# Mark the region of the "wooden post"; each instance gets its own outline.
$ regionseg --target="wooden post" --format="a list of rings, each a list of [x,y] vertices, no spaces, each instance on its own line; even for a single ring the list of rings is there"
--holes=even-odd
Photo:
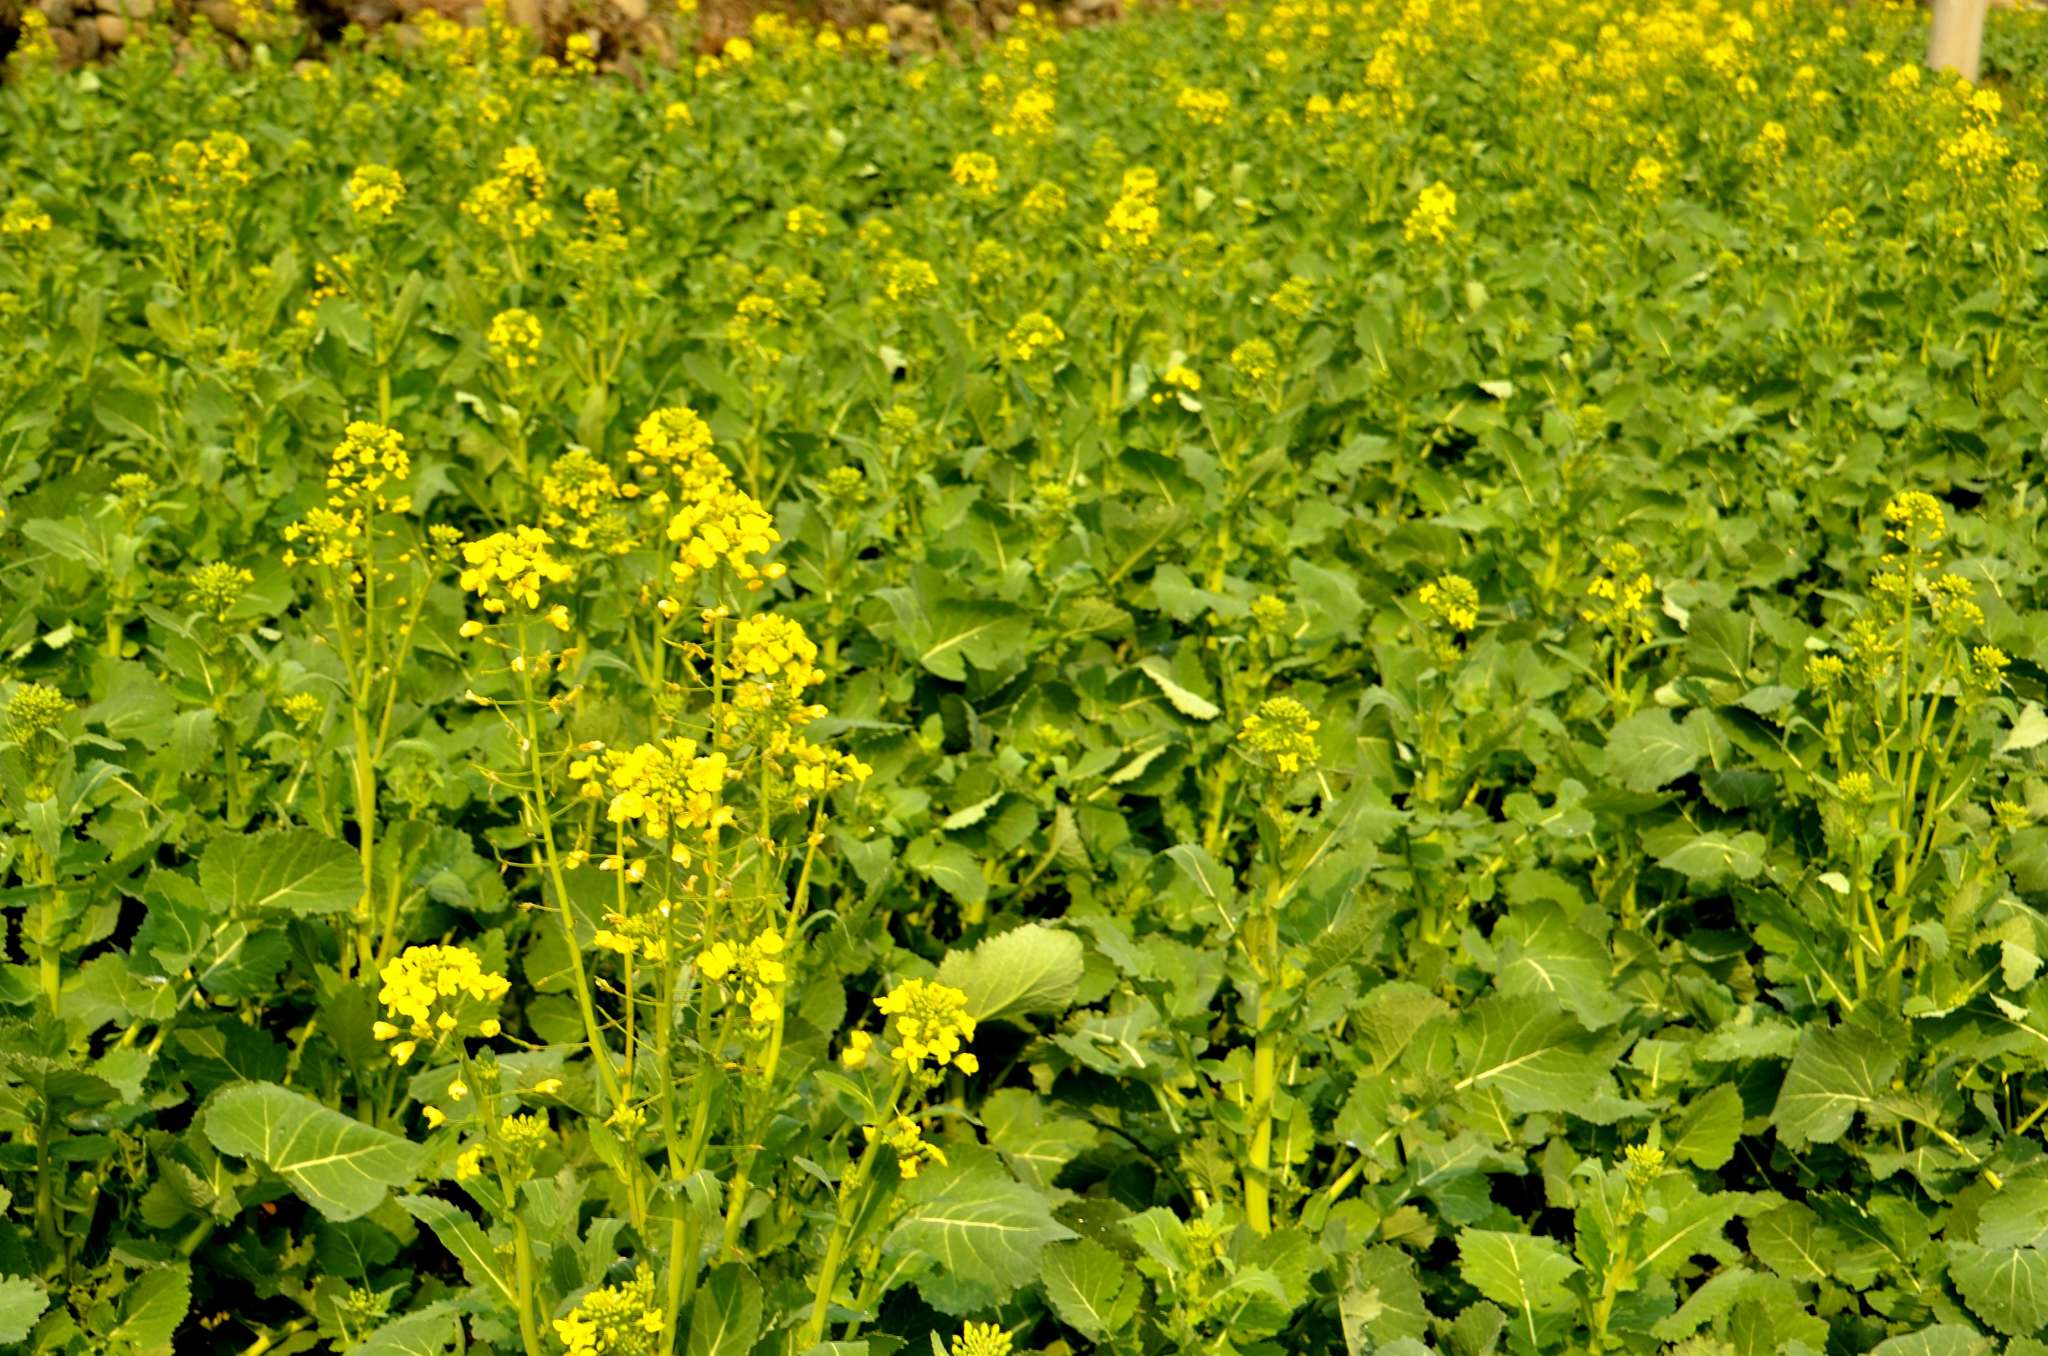
[[[1973,83],[1978,77],[1983,33],[1989,0],[1933,0],[1926,63],[1932,69],[1954,71]]]

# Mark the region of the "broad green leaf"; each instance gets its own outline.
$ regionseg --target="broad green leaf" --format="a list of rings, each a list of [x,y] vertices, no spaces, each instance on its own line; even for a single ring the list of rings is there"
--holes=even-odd
[[[215,838],[207,846],[200,860],[200,882],[208,906],[216,911],[244,918],[270,911],[304,915],[339,912],[353,908],[363,896],[362,866],[358,854],[345,844],[312,830],[295,829]]]
[[[1005,1088],[991,1094],[980,1110],[989,1145],[998,1151],[1020,1179],[1042,1190],[1049,1190],[1065,1165],[1097,1143],[1102,1132],[1093,1124],[1082,1119],[1058,1115],[1042,1097],[1023,1089]]]
[[[1868,1356],[1985,1356],[1997,1346],[1995,1340],[1961,1324],[1940,1324],[1915,1332],[1890,1338],[1872,1347]]]
[[[705,1279],[692,1304],[686,1350],[687,1356],[747,1356],[761,1332],[763,1311],[761,1289],[751,1274],[738,1263],[727,1263],[714,1269]]]
[[[172,1349],[172,1337],[189,1312],[191,1296],[191,1276],[188,1264],[178,1263],[148,1269],[138,1276],[120,1298],[121,1321],[108,1337],[110,1351],[143,1356],[168,1356]]]
[[[1116,1253],[1092,1239],[1082,1238],[1050,1245],[1044,1251],[1041,1263],[1041,1278],[1047,1299],[1062,1321],[1094,1342],[1123,1328],[1134,1312],[1138,1288],[1131,1281],[1126,1264]]]
[[[1197,844],[1183,843],[1167,848],[1165,854],[1204,898],[1221,903],[1232,900],[1235,895],[1235,883],[1230,874],[1203,848]]]
[[[2034,748],[2048,741],[2048,712],[2037,702],[2030,701],[2025,703],[2010,729],[1997,748],[2000,753],[2020,752]]]
[[[1024,651],[1030,639],[1030,622],[1012,605],[994,600],[970,600],[927,597],[941,587],[930,578],[921,578],[918,586],[880,590],[873,596],[888,609],[890,620],[878,626],[906,655],[934,674],[955,682],[966,681],[968,663],[987,672],[999,669]]]
[[[1187,689],[1176,680],[1170,663],[1162,656],[1152,655],[1140,660],[1137,666],[1159,689],[1176,711],[1194,720],[1209,722],[1221,714],[1220,708],[1209,700]]]
[[[210,1102],[203,1117],[206,1136],[218,1151],[260,1162],[285,1179],[295,1192],[331,1220],[342,1221],[359,1217],[381,1204],[389,1189],[410,1182],[418,1171],[422,1150],[410,1142],[364,1124],[295,1091],[274,1084],[240,1083],[221,1090]]]
[[[1716,1274],[1695,1289],[1675,1313],[1657,1323],[1654,1328],[1655,1335],[1664,1341],[1675,1342],[1690,1336],[1701,1327],[1722,1317],[1754,1286],[1756,1274],[1743,1267],[1732,1267]]]
[[[1792,1149],[1811,1143],[1831,1143],[1843,1137],[1856,1113],[1870,1109],[1888,1085],[1900,1062],[1897,1050],[1863,1029],[1843,1026],[1827,1030],[1809,1030],[1801,1041],[1781,1087],[1772,1118],[1781,1136]]]
[[[1609,1089],[1609,1079],[1581,1025],[1553,1001],[1529,996],[1499,996],[1473,1004],[1460,1024],[1457,1041],[1461,1076],[1454,1086],[1457,1091],[1476,1089],[1498,1093],[1515,1113],[1566,1112],[1580,1109]]]
[[[2048,1177],[2034,1175],[2006,1179],[2002,1187],[1983,1202],[1978,1211],[1977,1242],[1988,1250],[2048,1245]]]
[[[1495,929],[1491,940],[1500,955],[1496,979],[1502,993],[1553,997],[1591,1029],[1611,1025],[1627,1012],[1629,1006],[1611,990],[1612,955],[1602,942],[1570,923],[1561,907],[1550,900],[1537,900],[1514,908]]]
[[[1467,1228],[1458,1233],[1461,1276],[1483,1296],[1511,1310],[1510,1331],[1523,1348],[1536,1351],[1545,1345],[1544,1330],[1538,1317],[1566,1313],[1577,1303],[1566,1283],[1580,1268],[1555,1241],[1521,1233]]]
[[[1606,747],[1607,772],[1629,790],[1639,792],[1652,792],[1692,770],[1704,753],[1702,735],[1690,724],[1677,723],[1669,711],[1652,706],[1625,719],[1613,728]]]
[[[470,1284],[510,1304],[517,1303],[508,1260],[487,1239],[482,1229],[468,1213],[453,1203],[434,1197],[413,1195],[399,1198],[398,1204],[431,1229],[440,1242],[457,1260]]]
[[[1034,922],[985,939],[970,952],[948,952],[936,975],[940,982],[960,989],[968,995],[969,1010],[978,1022],[1065,1011],[1072,1002],[1084,971],[1084,947],[1077,935]]]
[[[1767,840],[1759,833],[1748,831],[1734,834],[1715,832],[1701,834],[1659,859],[1657,865],[1684,875],[1697,886],[1718,885],[1730,877],[1742,880],[1753,880],[1763,869]]]
[[[1740,1093],[1732,1086],[1724,1083],[1716,1085],[1692,1099],[1683,1112],[1672,1135],[1670,1150],[1673,1156],[1701,1168],[1719,1169],[1729,1161],[1740,1137],[1743,1118],[1743,1106]]]
[[[1949,1274],[1971,1311],[1986,1323],[2009,1336],[2031,1335],[2048,1325],[2048,1252],[2035,1248],[1986,1248],[1963,1241],[1949,1244]]]
[[[1694,1257],[1709,1254],[1730,1261],[1736,1255],[1722,1233],[1744,1201],[1741,1192],[1702,1193],[1689,1175],[1674,1173],[1660,1178],[1646,1194],[1646,1209],[1637,1231],[1637,1241],[1632,1254],[1638,1266],[1654,1275],[1670,1275],[1689,1265]]]
[[[443,1356],[459,1337],[460,1311],[454,1302],[441,1301],[396,1318],[375,1329],[360,1342],[348,1348],[348,1356]]]
[[[978,858],[962,844],[949,841],[921,838],[912,842],[904,854],[904,861],[915,871],[938,886],[957,901],[970,905],[979,905],[987,899],[988,883]]]
[[[1830,1256],[1838,1241],[1808,1206],[1794,1200],[1749,1220],[1747,1231],[1750,1250],[1767,1266],[1789,1281],[1822,1281],[1832,1274]]]
[[[1040,1255],[1048,1244],[1076,1236],[1053,1218],[1044,1196],[1004,1175],[992,1158],[955,1154],[952,1164],[927,1169],[905,1192],[910,1205],[885,1242],[885,1251],[894,1256],[909,1254],[929,1261],[948,1283],[1005,1294],[1036,1282]]]
[[[0,1278],[0,1342],[12,1343],[24,1340],[49,1304],[48,1294],[35,1281],[19,1276],[10,1275]]]

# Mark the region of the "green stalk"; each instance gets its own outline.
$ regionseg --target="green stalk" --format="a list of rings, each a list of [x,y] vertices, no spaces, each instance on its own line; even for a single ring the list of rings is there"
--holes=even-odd
[[[544,866],[553,885],[571,973],[571,989],[575,993],[586,1036],[610,1108],[623,1104],[618,1077],[611,1065],[591,996],[589,980],[578,941],[547,802],[530,662],[527,650],[524,622],[519,626],[520,682],[529,774],[533,780],[527,805],[541,840]]]
[[[857,1202],[864,1206],[865,1190],[881,1147],[882,1137],[878,1132],[866,1145],[852,1172],[841,1184],[834,1224],[814,1292],[812,1308],[799,1336],[796,1350],[806,1350],[823,1340],[832,1294],[836,1286],[839,1269],[844,1263],[851,1225],[861,1210],[848,1208]],[[878,1126],[893,1116],[905,1086],[908,1074],[899,1070],[878,1122]]]

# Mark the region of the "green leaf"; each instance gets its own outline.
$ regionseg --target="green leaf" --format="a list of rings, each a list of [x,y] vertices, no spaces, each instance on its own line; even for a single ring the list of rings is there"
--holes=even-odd
[[[245,917],[271,910],[302,915],[340,912],[353,908],[363,896],[362,863],[357,853],[343,843],[310,829],[218,837],[209,842],[200,859],[200,880],[206,902],[213,910]]]
[[[987,899],[988,884],[978,859],[970,850],[958,843],[921,837],[912,842],[904,853],[904,861],[915,871],[938,886],[961,904],[979,905]]]
[[[1995,1340],[1961,1324],[1940,1324],[1912,1333],[1890,1338],[1871,1348],[1868,1356],[1984,1356],[1996,1346]]]
[[[1526,1234],[1467,1228],[1458,1233],[1461,1275],[1483,1296],[1509,1308],[1515,1316],[1509,1327],[1518,1344],[1531,1351],[1544,1346],[1544,1330],[1537,1317],[1566,1313],[1575,1307],[1577,1301],[1565,1284],[1580,1268],[1555,1241]]]
[[[331,1220],[343,1221],[363,1216],[383,1201],[389,1189],[411,1181],[417,1172],[423,1151],[411,1142],[359,1122],[304,1095],[275,1084],[241,1082],[223,1089],[209,1102],[203,1122],[207,1138],[217,1150],[262,1163],[285,1180],[297,1194]]]
[[[1669,711],[1652,706],[1633,715],[1613,727],[1606,747],[1607,773],[1634,792],[1652,792],[1692,770],[1704,753],[1703,740],[1693,723],[1677,724]]]
[[[25,1339],[48,1306],[48,1295],[36,1282],[25,1277],[10,1275],[0,1278],[0,1342],[13,1343]]]
[[[1747,1231],[1749,1247],[1756,1257],[1777,1274],[1794,1282],[1821,1281],[1832,1275],[1828,1257],[1841,1243],[1810,1208],[1796,1201],[1787,1203],[1749,1220]]]
[[[412,1195],[399,1198],[397,1203],[410,1214],[428,1226],[446,1249],[456,1258],[470,1284],[480,1290],[494,1293],[507,1304],[516,1304],[514,1285],[499,1263],[499,1253],[470,1215],[455,1204],[435,1197]]]
[[[442,1356],[460,1335],[458,1306],[451,1301],[440,1301],[392,1320],[374,1330],[360,1342],[346,1349],[349,1356]]]
[[[1454,1086],[1458,1092],[1473,1089],[1497,1092],[1515,1113],[1578,1111],[1610,1088],[1602,1063],[1593,1056],[1585,1031],[1554,1000],[1502,995],[1474,1003],[1460,1025],[1457,1038],[1460,1066],[1466,1073]]]
[[[1042,1097],[1020,1088],[1003,1088],[988,1097],[981,1107],[981,1116],[989,1144],[1024,1182],[1047,1191],[1066,1164],[1095,1145],[1101,1136],[1096,1126],[1085,1120],[1057,1115]]]
[[[190,1309],[191,1279],[189,1264],[178,1263],[154,1267],[139,1275],[121,1297],[121,1321],[108,1338],[109,1350],[145,1356],[171,1352],[173,1336]]]
[[[1983,1202],[1978,1211],[1977,1243],[1991,1249],[2041,1246],[2048,1243],[2048,1176],[2008,1177],[2000,1190]]]
[[[1151,655],[1139,661],[1137,666],[1159,689],[1176,711],[1192,719],[1204,722],[1214,720],[1221,712],[1219,706],[1182,686],[1175,678],[1170,664],[1163,656]]]
[[[1741,1096],[1734,1086],[1718,1083],[1687,1106],[1672,1135],[1671,1151],[1674,1156],[1701,1168],[1718,1169],[1728,1162],[1740,1137],[1744,1116]]]
[[[1041,1260],[1041,1280],[1047,1298],[1060,1320],[1094,1342],[1122,1329],[1134,1314],[1139,1287],[1133,1284],[1125,1263],[1116,1253],[1092,1239],[1082,1238],[1047,1246]]]
[[[1062,1012],[1072,1003],[1084,971],[1084,947],[1076,934],[1033,923],[987,938],[970,952],[949,951],[938,969],[937,980],[967,993],[970,1012],[978,1022]]]
[[[1206,850],[1197,844],[1183,843],[1167,848],[1165,854],[1204,898],[1214,901],[1224,901],[1235,897],[1235,886],[1233,878]]]
[[[744,1356],[751,1351],[762,1327],[763,1311],[761,1288],[750,1273],[738,1263],[727,1263],[711,1271],[692,1303],[686,1350],[688,1356]]]
[[[1703,833],[1659,859],[1657,865],[1684,875],[1697,886],[1717,885],[1731,877],[1743,880],[1753,880],[1763,869],[1767,840],[1759,832],[1747,831],[1731,835],[1717,832]]]
[[[1802,1038],[1782,1085],[1772,1117],[1781,1138],[1792,1148],[1799,1149],[1810,1143],[1831,1143],[1843,1137],[1857,1111],[1868,1111],[1888,1086],[1900,1062],[1896,1049],[1863,1029],[1844,1026],[1828,1030],[1811,1030]]]
[[[1552,996],[1591,1029],[1610,1025],[1627,1013],[1629,1005],[1616,996],[1611,987],[1612,956],[1604,944],[1571,923],[1560,906],[1551,900],[1538,900],[1517,907],[1495,928],[1491,941],[1499,952],[1499,967],[1494,974],[1501,993]]]
[[[884,1244],[884,1251],[892,1256],[910,1255],[924,1259],[936,1268],[952,1298],[960,1295],[962,1286],[1002,1296],[1035,1283],[1041,1253],[1048,1244],[1076,1236],[1053,1218],[1044,1196],[1004,1175],[990,1156],[955,1153],[951,1164],[926,1169],[906,1190],[909,1207]],[[927,1288],[927,1301],[938,1298]]]
[[[1024,651],[1030,640],[1030,621],[1011,604],[990,600],[938,599],[928,602],[925,595],[932,587],[928,581],[921,587],[880,590],[873,596],[890,610],[891,621],[879,626],[906,656],[936,675],[957,682],[965,681],[967,663],[985,671],[995,671]]]
[[[1979,1318],[2008,1336],[2032,1335],[2048,1324],[2048,1253],[2036,1248],[1986,1248],[1964,1241],[1949,1244],[1949,1273],[1964,1301]]]
[[[2039,703],[2030,701],[2025,703],[2010,730],[1998,746],[1998,752],[2005,753],[2024,751],[2034,748],[2048,741],[2048,714]]]

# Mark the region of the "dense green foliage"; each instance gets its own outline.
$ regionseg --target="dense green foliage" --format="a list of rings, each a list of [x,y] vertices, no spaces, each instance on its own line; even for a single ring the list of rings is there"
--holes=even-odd
[[[2042,125],[2016,87],[1969,89],[1919,71],[1917,14],[1881,6],[1311,0],[1060,33],[1031,18],[974,60],[893,59],[879,39],[771,24],[697,68],[619,76],[535,56],[501,23],[359,42],[326,64],[148,36],[103,69],[56,71],[31,32],[0,97],[0,1020],[0,1342],[42,1352],[768,1353],[1721,1351],[2036,1356],[2048,1327],[2048,776]],[[2048,53],[2038,20],[1997,15],[1993,67]]]

